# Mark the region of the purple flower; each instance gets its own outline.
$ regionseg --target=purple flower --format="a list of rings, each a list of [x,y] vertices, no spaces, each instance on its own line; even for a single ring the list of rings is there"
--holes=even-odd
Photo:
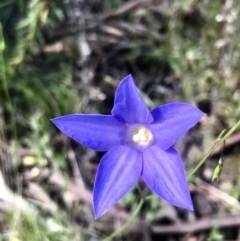
[[[185,176],[183,164],[180,156],[176,150],[172,147],[175,142],[204,116],[204,113],[192,105],[185,103],[174,103],[166,104],[149,111],[140,96],[131,75],[129,75],[122,80],[116,91],[114,106],[111,115],[85,114],[73,114],[52,119],[52,122],[64,133],[76,141],[84,145],[97,151],[108,151],[102,158],[98,168],[95,181],[93,198],[95,218],[99,217],[107,211],[123,197],[136,183],[140,177],[141,177],[151,190],[165,200],[174,205],[192,210],[193,208]]]

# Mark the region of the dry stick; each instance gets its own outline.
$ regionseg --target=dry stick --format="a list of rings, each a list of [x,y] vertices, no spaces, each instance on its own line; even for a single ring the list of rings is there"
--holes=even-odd
[[[209,194],[218,198],[218,199],[235,208],[239,211],[240,211],[240,205],[239,201],[228,194],[224,192],[210,184],[207,183],[202,180],[200,181],[204,184],[200,184],[199,187],[204,190],[208,191]]]
[[[106,13],[103,15],[102,16],[102,20],[105,19],[109,18],[110,17],[115,17],[124,13],[130,11],[135,8],[144,3],[147,3],[151,1],[149,0],[140,0],[142,1],[137,0],[135,1],[127,2],[127,3],[122,5],[121,7],[116,10]]]
[[[240,215],[222,215],[220,216],[216,216],[207,218],[189,223],[182,223],[170,226],[164,226],[152,225],[151,228],[152,232],[156,234],[182,234],[198,232],[211,229],[212,228],[216,226],[216,225],[222,228],[224,228],[240,226]]]
[[[103,21],[107,20],[107,19],[112,17],[116,17],[122,14],[130,11],[137,7],[138,7],[142,4],[148,3],[152,0],[134,0],[136,1],[127,2],[127,3],[122,5],[121,7],[116,10],[102,14],[103,15],[98,16],[94,15],[89,17],[91,18],[87,19],[87,18],[85,19],[91,22],[85,25],[85,28],[94,28],[97,26]],[[97,22],[96,20],[97,18]]]
[[[225,142],[225,148],[231,147],[232,146],[238,143],[240,143],[240,132],[238,133],[237,133],[233,135],[230,137]],[[214,150],[211,154],[211,156],[213,156],[217,155],[221,153],[221,148],[220,146]]]

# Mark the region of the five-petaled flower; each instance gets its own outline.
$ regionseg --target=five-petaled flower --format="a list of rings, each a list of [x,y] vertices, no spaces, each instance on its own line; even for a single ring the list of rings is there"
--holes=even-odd
[[[52,122],[64,133],[76,141],[84,145],[97,151],[108,151],[103,157],[100,162],[96,176],[93,198],[95,218],[99,217],[112,207],[118,201],[133,187],[140,177],[152,191],[165,200],[174,205],[192,210],[193,208],[181,158],[178,153],[173,147],[174,143],[205,115],[198,108],[186,103],[174,103],[166,104],[149,111],[140,96],[131,75],[129,75],[122,80],[116,91],[114,105],[111,115],[85,114],[73,114],[52,119]]]

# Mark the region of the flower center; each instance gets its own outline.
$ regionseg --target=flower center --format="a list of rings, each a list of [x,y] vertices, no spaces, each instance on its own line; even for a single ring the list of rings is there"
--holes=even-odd
[[[125,138],[124,140],[125,144],[130,146],[136,150],[140,152],[144,152],[144,151],[155,143],[155,140],[153,135],[151,131],[148,127],[147,125],[139,124],[129,124],[131,125],[126,125],[126,129]]]
[[[134,143],[143,144],[141,145],[146,145],[153,140],[153,136],[149,129],[148,130],[145,126],[141,126],[137,128],[132,131],[133,135],[132,136],[132,140]]]

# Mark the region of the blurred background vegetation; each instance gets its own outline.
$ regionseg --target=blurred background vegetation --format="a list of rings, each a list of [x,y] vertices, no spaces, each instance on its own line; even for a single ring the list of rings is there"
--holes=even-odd
[[[90,197],[96,169],[101,155],[79,146],[57,131],[51,123],[49,119],[62,115],[73,113],[110,113],[113,103],[114,92],[120,80],[131,72],[147,105],[152,108],[166,102],[181,101],[193,103],[209,115],[177,145],[185,160],[188,172],[209,148],[222,130],[230,128],[239,120],[240,112],[240,2],[232,0],[141,0],[137,1],[115,0],[111,1],[87,0],[0,0],[0,9],[0,153],[2,174],[0,227],[1,231],[0,240],[22,241],[49,240],[53,241],[76,240],[100,240],[123,223],[137,204],[139,198],[136,193],[130,193],[119,205],[123,217],[117,219],[114,210],[110,216],[97,222],[93,220]],[[217,195],[215,202],[204,191],[199,193],[198,184],[209,188],[212,172],[218,161],[218,151],[191,182],[190,188],[195,206],[194,220],[218,213],[230,214],[239,212],[238,201],[240,195],[239,160],[239,135],[236,134],[229,145],[226,155],[223,173],[219,182],[213,184],[218,191],[235,200],[233,205]],[[148,224],[161,224],[166,218],[171,223],[189,221],[189,212],[166,207],[156,198],[149,201],[141,215],[141,220]],[[215,226],[203,234],[203,239],[196,235],[194,240],[237,240],[238,232],[223,232]],[[148,239],[137,231],[119,238],[118,240],[159,240],[159,234],[148,233]],[[185,234],[183,239],[166,235],[160,240],[187,240],[193,236]],[[175,212],[175,218],[171,217],[170,212]]]

